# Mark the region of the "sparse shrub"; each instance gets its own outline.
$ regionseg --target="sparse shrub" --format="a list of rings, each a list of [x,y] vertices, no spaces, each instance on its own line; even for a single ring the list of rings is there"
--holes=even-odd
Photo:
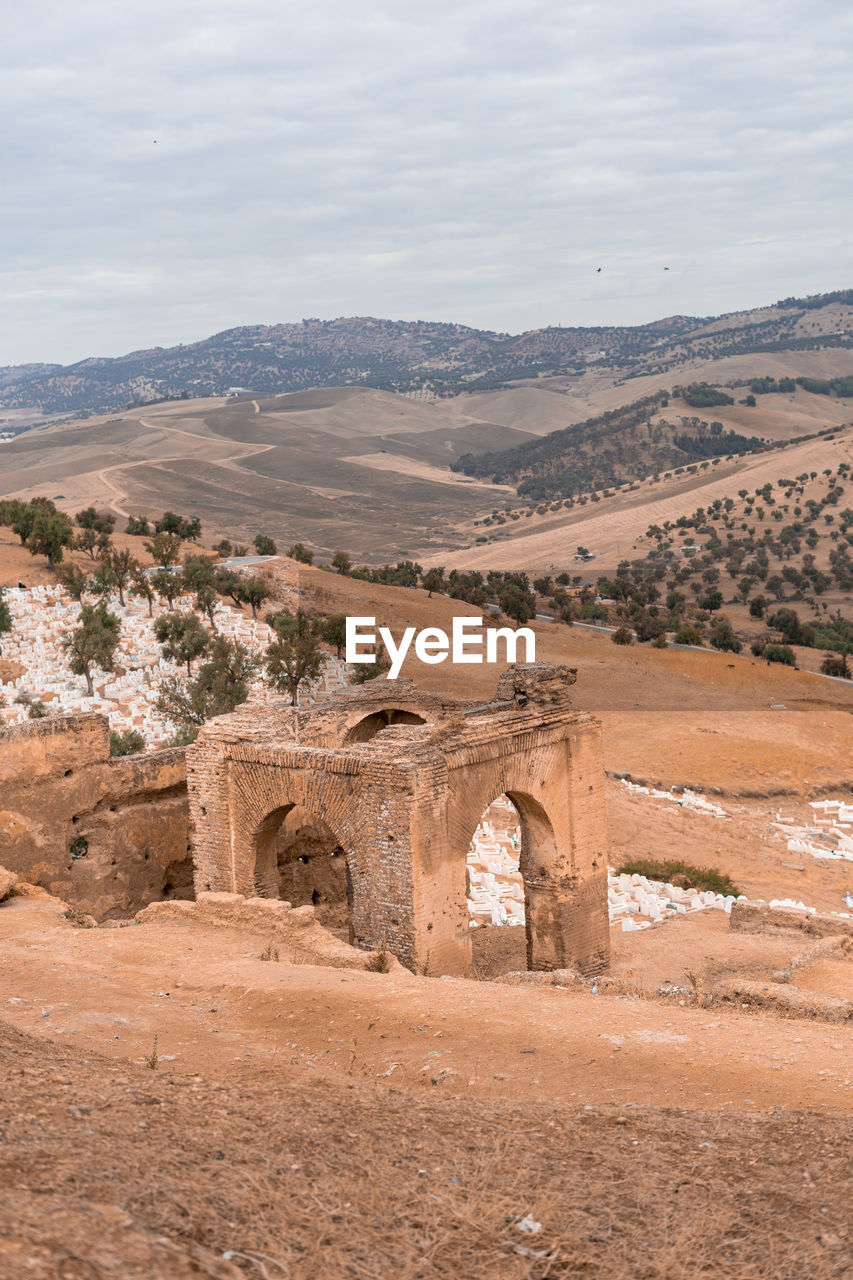
[[[611,639],[613,643],[620,645],[629,645],[633,644],[634,638],[633,631],[629,627],[622,625],[612,634]]]
[[[384,947],[378,951],[369,955],[365,963],[364,967],[366,971],[380,973],[388,973],[390,970],[390,959],[387,951]]]
[[[847,679],[851,679],[851,671],[846,654],[835,654],[825,656],[821,664],[821,672],[827,675]]]
[[[287,554],[291,558],[298,562],[308,565],[312,565],[314,558],[314,552],[303,543],[297,542],[291,546]]]
[[[726,895],[738,895],[742,892],[728,875],[714,868],[698,867],[679,860],[632,859],[619,866],[617,874],[636,874],[644,876],[650,880],[673,884],[678,887],[709,891]]]
[[[137,730],[115,731],[110,732],[110,757],[123,757],[138,753],[145,749],[145,740],[142,734]]]
[[[758,656],[762,656],[769,662],[774,662],[793,667],[796,665],[796,659],[792,649],[788,645],[780,644],[770,643],[764,645],[762,652]]]

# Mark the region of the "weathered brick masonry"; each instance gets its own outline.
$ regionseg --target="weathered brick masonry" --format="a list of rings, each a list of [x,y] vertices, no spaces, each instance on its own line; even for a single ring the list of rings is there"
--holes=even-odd
[[[0,731],[0,864],[102,919],[128,916],[148,903],[166,896],[192,897],[191,863],[188,848],[188,818],[184,750],[170,750],[112,760],[109,756],[109,726],[105,716],[82,714],[34,721]]]
[[[571,706],[569,691],[576,672],[542,663],[511,666],[501,677],[494,701],[483,704],[447,699],[418,690],[410,681],[376,681],[300,710],[283,702],[242,709],[207,725],[186,754],[196,890],[274,896],[278,893],[277,832],[294,805],[315,815],[329,826],[347,856],[353,942],[366,949],[384,945],[407,965],[421,972],[463,974],[470,970],[471,944],[466,898],[466,852],[488,803],[505,792],[520,814],[529,968],[575,968],[589,974],[605,969],[610,961],[600,723]]]

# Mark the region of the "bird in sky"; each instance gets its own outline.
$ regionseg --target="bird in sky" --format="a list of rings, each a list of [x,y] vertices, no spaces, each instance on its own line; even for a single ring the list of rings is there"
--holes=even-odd
[[[602,269],[601,267],[598,267],[596,270],[597,273],[601,273]]]

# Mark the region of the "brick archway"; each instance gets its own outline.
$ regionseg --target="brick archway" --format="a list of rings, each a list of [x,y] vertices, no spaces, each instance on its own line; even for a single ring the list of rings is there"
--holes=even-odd
[[[344,742],[348,728],[389,707],[387,681],[374,681],[375,689],[354,690],[301,710],[273,704],[243,710],[205,726],[187,756],[196,887],[254,895],[258,839],[275,812],[296,804],[314,813],[334,831],[346,852],[352,880],[352,920],[355,944],[369,949],[384,945],[414,970],[431,973],[468,973],[472,959],[465,890],[466,853],[482,812],[496,795],[507,794],[518,808],[527,845],[525,876],[528,925],[528,965],[533,968],[571,967],[595,973],[608,965],[609,953],[600,725],[572,707],[567,693],[575,673],[543,664],[515,664],[502,675],[495,700],[481,704],[445,700],[399,683],[393,705],[426,723],[391,724],[365,742]]]

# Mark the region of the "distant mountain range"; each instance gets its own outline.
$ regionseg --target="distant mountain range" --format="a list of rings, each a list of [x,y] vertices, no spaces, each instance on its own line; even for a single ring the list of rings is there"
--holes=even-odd
[[[42,364],[0,367],[0,409],[30,409],[49,415],[103,412],[165,400],[227,394],[239,388],[263,395],[331,385],[364,385],[399,391],[425,389],[439,395],[495,388],[533,379],[572,378],[594,368],[618,372],[620,378],[662,373],[697,360],[752,353],[853,346],[853,289],[805,298],[789,298],[768,307],[711,318],[675,316],[641,326],[548,328],[515,335],[485,331],[447,323],[393,321],[364,317],[329,320],[308,319],[296,324],[236,327],[190,345],[136,351],[117,358],[90,358],[69,366]]]

